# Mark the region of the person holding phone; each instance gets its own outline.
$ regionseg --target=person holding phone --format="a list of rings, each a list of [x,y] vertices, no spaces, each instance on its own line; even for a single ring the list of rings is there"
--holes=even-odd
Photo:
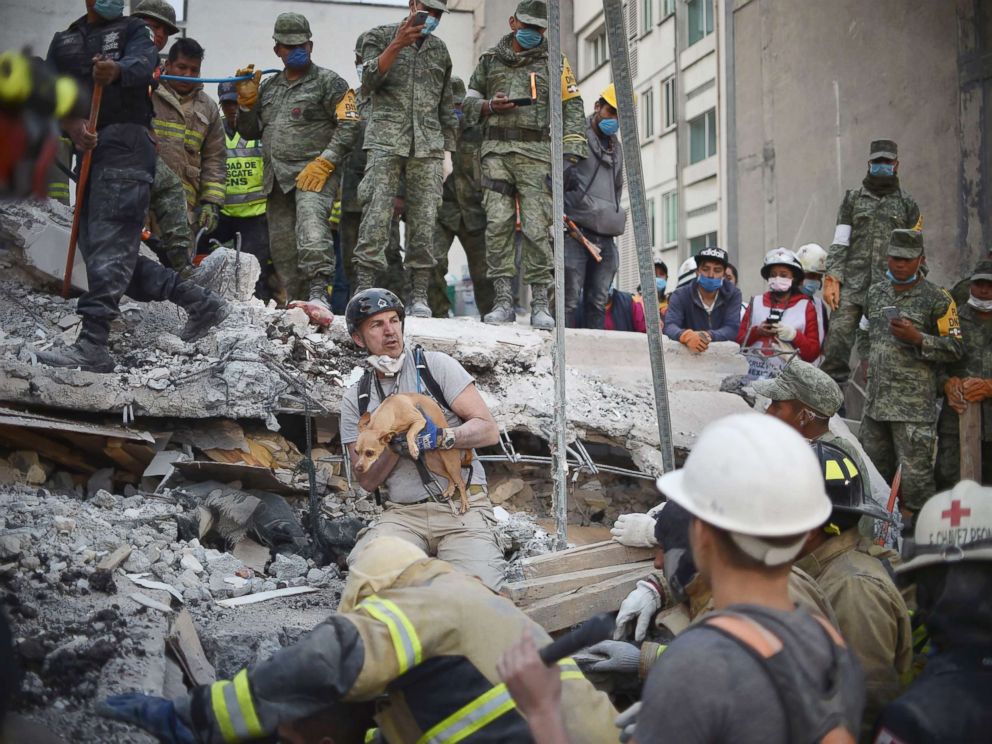
[[[872,285],[868,292],[861,328],[868,333],[868,360],[866,401],[859,437],[867,454],[887,481],[891,481],[901,465],[901,510],[909,530],[914,516],[934,492],[934,457],[937,439],[936,419],[937,411],[938,372],[941,365],[954,363],[962,357],[964,350],[956,304],[947,291],[925,279],[920,268],[925,258],[922,231],[901,229],[892,231],[889,243],[886,279]]]

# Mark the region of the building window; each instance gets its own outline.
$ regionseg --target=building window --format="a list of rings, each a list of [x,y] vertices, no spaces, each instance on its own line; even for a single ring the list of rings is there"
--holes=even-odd
[[[699,254],[704,248],[717,246],[717,232],[712,232],[697,237],[691,238],[689,242],[690,251],[690,255],[695,256]]]
[[[663,113],[664,129],[668,129],[676,124],[676,79],[674,76],[663,82]]]
[[[641,34],[647,34],[653,29],[653,8],[655,0],[641,0]]]
[[[662,195],[662,207],[664,223],[663,225],[664,233],[664,246],[668,247],[677,243],[678,239],[678,201],[677,192],[673,191]]]
[[[589,71],[595,70],[608,61],[609,57],[608,43],[605,28],[601,28],[593,34],[587,38],[587,58],[590,62]]]
[[[642,125],[643,133],[642,138],[647,139],[654,136],[654,120],[653,89],[647,89],[641,93],[641,102],[643,113]]]
[[[714,29],[714,21],[713,0],[687,0],[688,36],[688,44],[692,45],[701,40],[706,36],[712,33]]]
[[[666,18],[671,15],[675,13],[676,0],[662,0],[661,3],[662,15],[662,19]]]
[[[692,165],[716,154],[716,120],[715,109],[711,109],[689,122],[690,138],[690,162]]]
[[[650,245],[653,249],[657,244],[657,225],[655,203],[655,199],[646,199],[646,206],[649,229],[649,235]]]

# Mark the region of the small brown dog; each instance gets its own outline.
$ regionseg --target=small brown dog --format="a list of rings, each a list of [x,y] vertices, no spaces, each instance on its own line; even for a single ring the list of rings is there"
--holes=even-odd
[[[415,438],[426,427],[426,421],[418,406],[428,415],[439,430],[448,426],[442,409],[432,398],[418,393],[399,393],[387,397],[371,414],[367,412],[361,416],[358,422],[359,435],[355,443],[355,451],[359,458],[354,468],[361,473],[369,469],[397,434],[405,434],[410,454],[415,460],[419,456],[420,451]],[[469,507],[467,489],[460,470],[471,463],[471,450],[447,450],[432,450],[424,453],[427,469],[448,479],[448,485],[443,494],[444,499],[451,499],[457,487],[460,494],[459,514],[465,514]]]

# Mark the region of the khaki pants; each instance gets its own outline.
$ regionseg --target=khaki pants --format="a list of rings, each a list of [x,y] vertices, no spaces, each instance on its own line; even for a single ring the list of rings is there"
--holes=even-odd
[[[495,591],[500,591],[505,581],[505,561],[494,531],[495,519],[487,491],[483,490],[477,493],[470,493],[470,510],[463,516],[451,507],[458,504],[457,497],[451,504],[430,501],[414,505],[405,505],[387,502],[385,511],[379,521],[362,532],[359,540],[348,559],[350,565],[368,542],[378,537],[393,536],[409,541],[422,549],[429,555],[450,563],[462,572],[475,576]]]

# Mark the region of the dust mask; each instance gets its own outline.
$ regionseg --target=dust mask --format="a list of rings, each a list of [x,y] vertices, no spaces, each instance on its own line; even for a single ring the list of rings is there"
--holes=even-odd
[[[770,291],[775,292],[785,292],[791,289],[793,281],[790,277],[771,277],[767,280],[767,284]]]
[[[395,377],[401,370],[405,360],[406,352],[404,351],[398,358],[394,358],[388,355],[369,356],[367,360],[371,367],[388,377]]]
[[[92,10],[98,15],[105,20],[114,20],[123,16],[124,6],[124,0],[97,0]]]
[[[992,300],[981,300],[971,294],[968,301],[968,304],[980,312],[992,312]]]

